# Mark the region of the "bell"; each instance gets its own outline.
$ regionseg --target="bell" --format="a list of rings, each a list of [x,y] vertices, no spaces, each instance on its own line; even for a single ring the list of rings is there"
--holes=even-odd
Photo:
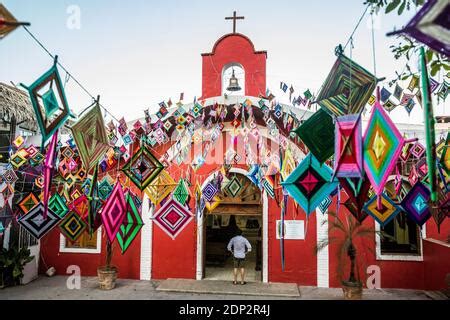
[[[228,87],[227,90],[228,91],[232,91],[232,92],[236,91],[240,91],[241,89],[240,85],[239,87],[238,79],[235,77],[234,68],[232,72],[232,77],[230,78],[230,82]]]

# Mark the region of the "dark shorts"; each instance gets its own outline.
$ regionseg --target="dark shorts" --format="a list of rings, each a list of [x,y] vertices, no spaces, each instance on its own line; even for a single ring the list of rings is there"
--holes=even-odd
[[[234,257],[234,268],[245,268],[245,258],[238,258]]]

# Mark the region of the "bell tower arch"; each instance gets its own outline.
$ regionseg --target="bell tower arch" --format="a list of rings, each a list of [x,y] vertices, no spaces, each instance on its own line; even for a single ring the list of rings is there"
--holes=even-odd
[[[225,91],[223,80],[224,72],[229,66],[240,65],[244,71],[244,76],[244,82],[240,83],[243,89],[245,88],[245,95],[257,97],[266,93],[266,69],[267,51],[256,51],[252,41],[245,35],[238,33],[230,33],[220,38],[215,44],[211,53],[206,53],[202,54],[202,99],[205,99],[222,95]]]

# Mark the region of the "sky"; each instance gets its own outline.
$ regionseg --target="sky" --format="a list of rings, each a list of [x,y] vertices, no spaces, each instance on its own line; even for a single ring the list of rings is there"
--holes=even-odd
[[[201,95],[201,53],[210,52],[216,40],[225,34],[232,32],[232,23],[223,19],[236,11],[246,19],[238,22],[237,31],[250,37],[257,50],[268,50],[267,86],[281,102],[288,102],[288,95],[281,92],[279,88],[281,81],[293,86],[297,94],[309,89],[317,94],[335,60],[334,49],[339,44],[345,44],[365,9],[364,0],[273,1],[259,0],[231,0],[221,1],[203,0],[175,1],[131,0],[127,1],[111,0],[33,0],[2,0],[3,4],[20,20],[31,22],[30,30],[51,52],[59,56],[59,60],[94,96],[101,95],[101,103],[117,118],[124,116],[127,121],[142,117],[145,109],[157,110],[158,103],[165,100],[177,101],[180,93],[184,92],[186,104]],[[0,82],[23,83],[29,85],[51,66],[52,60],[32,39],[23,29],[19,28],[0,42]],[[398,42],[395,38],[388,38],[384,34],[406,24],[414,12],[409,12],[403,16],[378,14],[374,16],[375,52],[377,76],[393,80],[396,71],[401,72],[406,62],[395,60],[389,46]],[[366,14],[353,38],[353,49],[347,48],[346,54],[370,71],[374,72],[371,21],[370,14]],[[66,86],[66,94],[72,111],[79,112],[91,104],[92,99],[70,79]],[[416,106],[410,116],[401,106],[390,113],[395,122],[410,123],[422,123],[423,119],[422,109]],[[448,103],[435,104],[435,115],[450,114]],[[79,12],[79,28],[72,28],[74,15]],[[417,61],[410,61],[413,67],[417,66]]]

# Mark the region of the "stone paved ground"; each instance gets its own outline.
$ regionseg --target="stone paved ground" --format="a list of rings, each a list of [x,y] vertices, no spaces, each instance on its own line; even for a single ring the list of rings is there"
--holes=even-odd
[[[170,292],[158,291],[157,288],[160,283],[156,281],[118,280],[116,289],[109,291],[102,291],[97,288],[97,278],[86,277],[82,278],[80,290],[69,290],[66,285],[67,277],[60,276],[50,278],[46,277],[41,277],[27,285],[3,289],[0,289],[0,300],[12,299],[17,300],[23,299],[30,300],[40,299],[63,300],[67,299],[74,300],[122,300],[126,299],[135,300],[224,300],[244,300],[249,299],[253,300],[264,299],[268,300],[283,299],[342,299],[342,293],[341,289],[329,289],[310,287],[299,287],[301,297],[278,297],[259,295],[251,295],[207,294]],[[443,297],[439,294],[417,290],[389,289],[383,289],[379,290],[365,290],[363,299],[376,300],[428,300]],[[215,285],[215,291],[220,283]]]

